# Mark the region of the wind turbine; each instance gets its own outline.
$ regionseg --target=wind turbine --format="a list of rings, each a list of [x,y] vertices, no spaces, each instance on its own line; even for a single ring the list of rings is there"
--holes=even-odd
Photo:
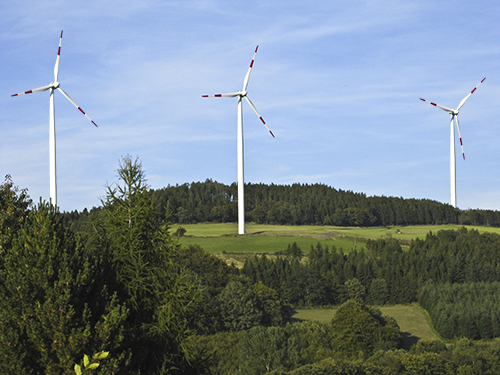
[[[63,31],[61,31],[59,46],[54,71],[54,81],[48,85],[24,92],[12,95],[15,96],[50,90],[50,116],[49,139],[50,178],[50,196],[51,204],[55,207],[57,207],[57,196],[56,173],[56,148],[55,125],[54,98],[54,90],[58,90],[76,107],[97,127],[97,126],[83,110],[71,99],[69,95],[62,90],[58,81],[59,65]]]
[[[272,136],[275,137],[252,102],[247,96],[247,88],[252,68],[258,48],[258,45],[256,48],[251,62],[243,82],[243,87],[240,91],[231,93],[210,95],[202,95],[202,97],[238,97],[237,112],[237,154],[238,176],[238,234],[245,234],[245,223],[244,200],[244,179],[243,134],[242,98],[246,99],[248,103],[257,115]]]
[[[424,101],[447,112],[451,115],[450,138],[450,173],[451,195],[451,203],[453,207],[457,207],[456,200],[456,164],[455,145],[454,120],[456,123],[459,135],[463,158],[465,161],[465,155],[464,153],[462,140],[458,118],[458,113],[461,108],[472,94],[474,93],[481,83],[483,83],[486,78],[484,78],[460,103],[456,109],[451,109],[434,103],[421,98],[420,100]]]

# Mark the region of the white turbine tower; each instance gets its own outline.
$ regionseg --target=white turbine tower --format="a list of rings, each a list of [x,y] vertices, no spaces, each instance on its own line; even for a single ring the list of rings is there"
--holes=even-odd
[[[458,118],[458,113],[461,108],[472,94],[474,93],[481,83],[483,83],[486,78],[484,78],[460,103],[456,109],[451,109],[434,103],[421,98],[420,99],[426,102],[447,112],[451,115],[450,138],[450,174],[451,196],[451,204],[453,207],[457,207],[456,198],[456,166],[455,143],[454,120],[455,120],[458,130],[463,157],[465,161],[465,158],[462,140]]]
[[[50,196],[51,204],[55,207],[57,207],[57,196],[56,173],[56,148],[55,125],[54,100],[54,90],[57,89],[97,127],[97,125],[90,118],[60,87],[60,83],[58,82],[59,64],[63,31],[61,31],[59,46],[58,52],[54,69],[54,81],[48,85],[21,93],[12,95],[15,96],[50,90],[50,117],[49,140],[50,178]]]
[[[243,82],[243,87],[240,91],[231,93],[210,95],[202,95],[202,97],[238,97],[237,112],[237,154],[238,176],[238,234],[245,234],[245,222],[244,199],[244,172],[243,129],[242,102],[242,98],[245,98],[269,132],[274,138],[274,135],[261,116],[254,105],[247,96],[247,88],[251,71],[258,48],[258,45],[256,48],[251,62]]]

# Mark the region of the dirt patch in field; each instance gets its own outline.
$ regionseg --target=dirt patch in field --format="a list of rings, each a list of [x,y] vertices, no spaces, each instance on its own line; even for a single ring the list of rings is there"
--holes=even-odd
[[[246,260],[252,258],[256,256],[260,257],[264,255],[271,260],[275,260],[277,257],[277,255],[265,253],[266,254],[252,253],[213,253],[211,254],[225,261],[229,265],[233,265],[239,269],[243,267]],[[304,255],[299,263],[305,263],[308,257]]]

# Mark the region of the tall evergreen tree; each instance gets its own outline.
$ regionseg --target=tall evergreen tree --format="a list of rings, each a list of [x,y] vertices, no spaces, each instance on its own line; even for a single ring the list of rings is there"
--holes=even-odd
[[[126,339],[133,351],[133,365],[134,371],[151,374],[158,373],[186,373],[194,356],[191,344],[194,333],[191,313],[196,309],[202,290],[198,281],[193,273],[183,270],[173,262],[173,257],[178,248],[170,234],[167,218],[160,216],[146,181],[145,173],[139,160],[126,155],[120,164],[118,171],[120,182],[108,187],[101,214],[102,221],[96,233],[101,251],[112,259],[113,267],[111,271],[116,275],[116,285],[120,298],[126,302],[130,312],[127,322],[131,328]]]

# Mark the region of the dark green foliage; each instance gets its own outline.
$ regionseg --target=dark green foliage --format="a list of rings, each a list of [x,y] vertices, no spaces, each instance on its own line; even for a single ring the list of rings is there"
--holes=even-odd
[[[286,250],[286,257],[278,256],[275,260],[271,260],[264,256],[257,256],[246,261],[241,271],[242,275],[246,276],[255,283],[261,282],[277,291],[280,296],[290,304],[311,306],[331,303],[333,299],[333,294],[329,289],[318,269],[316,269],[308,263],[305,265],[300,262],[302,252],[298,246],[295,244]],[[322,248],[319,243],[317,248]],[[293,252],[294,255],[288,255]],[[313,259],[310,255],[309,259]]]
[[[292,258],[296,258],[300,260],[304,257],[305,254],[303,252],[296,242],[293,242],[293,244],[289,244],[286,250],[275,252],[275,255],[278,255],[287,257]]]
[[[230,281],[235,281],[239,280],[239,270],[233,266],[228,265],[225,261],[213,255],[206,252],[197,245],[191,245],[186,248],[179,248],[173,255],[173,261],[180,266],[195,273],[200,279],[205,288],[211,295],[215,295],[221,292]]]
[[[429,374],[441,375],[498,374],[500,369],[500,340],[474,342],[465,338],[454,342],[447,346],[440,342],[427,342],[418,344],[410,352],[401,349],[375,350],[372,356],[364,358],[339,358],[339,354],[332,350],[328,339],[332,333],[332,328],[318,323],[302,322],[279,328],[268,328],[256,327],[247,332],[222,333],[197,338],[197,346],[206,353],[212,374],[224,375],[262,373],[286,375],[317,375],[346,374],[355,375],[364,374],[368,375]]]
[[[412,375],[420,375],[424,374],[433,375],[439,375],[446,374],[447,372],[446,360],[438,354],[434,353],[425,352],[425,353],[413,355],[408,355],[408,354],[401,356],[401,363],[404,367],[405,371],[405,374]]]
[[[289,372],[272,372],[273,375],[378,375],[376,374],[383,375],[392,374],[382,367],[378,366],[358,360],[351,361],[340,359],[327,358],[319,362],[303,366]]]
[[[64,220],[65,225],[71,225],[74,231],[80,234],[84,233],[89,234],[93,232],[95,223],[97,221],[101,211],[103,207],[93,207],[90,211],[85,208],[80,213],[76,210],[70,212],[66,212],[62,213]]]
[[[447,348],[445,343],[441,341],[437,340],[430,341],[420,340],[416,344],[411,347],[410,352],[414,354],[421,354],[426,352],[435,353],[442,353],[447,351]]]
[[[198,352],[203,354],[206,367],[209,374],[226,375],[233,375],[237,373],[239,365],[238,357],[239,349],[239,342],[245,334],[245,331],[239,331],[237,332],[221,332],[208,336],[198,336],[195,340],[195,348]]]
[[[219,296],[218,300],[220,308],[220,316],[223,329],[233,331],[246,330],[261,324],[263,312],[259,309],[252,289],[240,282],[233,281],[229,283]]]
[[[424,374],[447,375],[495,374],[499,373],[500,367],[500,341],[496,340],[490,341],[483,341],[473,342],[466,338],[462,338],[447,347],[442,343],[429,342],[417,345],[409,352],[402,350],[384,351],[378,352],[367,361],[384,368],[383,374],[412,374],[417,375]]]
[[[500,298],[499,294],[500,282],[481,282],[477,283],[451,284],[437,284],[429,283],[423,289],[419,300],[421,305],[429,312],[435,328],[444,338],[465,337],[472,339],[491,339],[499,334],[497,325],[492,324],[500,319]]]
[[[294,334],[297,337],[301,364],[310,364],[318,362],[326,358],[333,356],[334,352],[331,347],[331,343],[332,329],[331,325],[308,321],[293,324]]]
[[[347,291],[348,298],[351,299],[355,299],[364,300],[365,298],[366,293],[366,289],[357,278],[353,278],[348,280],[344,283]]]
[[[406,199],[394,197],[368,197],[364,194],[340,190],[320,184],[299,184],[285,185],[245,184],[245,195],[246,220],[259,223],[300,225],[313,224],[348,226],[372,226],[434,224],[464,224],[495,226],[500,226],[500,212],[488,210],[472,210],[462,211],[449,205],[429,200]],[[148,192],[154,196],[155,203],[162,214],[169,212],[172,216],[172,221],[180,224],[203,222],[233,222],[237,221],[236,184],[226,185],[208,179],[204,182],[196,182],[167,187]],[[81,218],[75,213],[67,213],[74,220],[85,220],[85,214]]]
[[[283,303],[280,299],[277,292],[273,289],[268,287],[261,282],[259,282],[253,286],[253,291],[258,309],[262,312],[261,325],[266,327],[275,326],[282,326],[289,322],[293,313],[291,308]]]
[[[389,297],[387,286],[385,279],[373,279],[370,285],[368,293],[366,299],[366,303],[374,305],[384,305],[387,301]]]
[[[291,370],[299,365],[299,348],[296,336],[293,333],[293,329],[291,325],[283,327],[267,327],[258,326],[247,331],[238,344],[239,349],[238,352],[239,368],[236,374],[247,375],[256,375],[278,370],[279,371]]]
[[[173,262],[194,275],[203,287],[202,297],[196,305],[193,314],[192,323],[196,330],[200,334],[212,334],[224,329],[221,325],[221,315],[220,310],[219,295],[230,281],[240,281],[238,269],[233,266],[230,266],[220,258],[206,252],[198,246],[190,246],[187,248],[181,248],[176,251],[173,256]]]
[[[99,373],[113,374],[129,357],[128,350],[123,347],[124,333],[128,311],[108,287],[105,271],[107,265],[104,259],[82,247],[77,237],[63,225],[62,216],[49,205],[40,203],[37,208],[30,211],[22,226],[17,232],[11,246],[3,255],[3,266],[0,272],[0,372],[18,374],[58,374],[68,372],[85,352],[111,351],[114,357],[99,369]]]
[[[256,326],[281,326],[289,322],[292,314],[292,310],[282,302],[275,290],[268,287],[261,283],[258,283],[252,286],[245,282],[235,281],[231,281],[216,298],[220,320],[221,329],[232,331],[247,330]]]
[[[27,216],[29,208],[31,204],[31,200],[28,195],[26,190],[21,190],[13,184],[11,177],[7,174],[4,181],[0,186],[0,262],[3,254],[10,249],[12,239],[23,223]]]
[[[387,350],[399,347],[401,344],[401,334],[397,325],[393,320],[389,321],[383,318],[378,310],[370,308],[358,299],[352,299],[342,304],[332,320],[333,331],[332,340],[332,347],[335,352],[340,353],[348,357],[367,357],[372,354],[374,350],[379,349]]]

